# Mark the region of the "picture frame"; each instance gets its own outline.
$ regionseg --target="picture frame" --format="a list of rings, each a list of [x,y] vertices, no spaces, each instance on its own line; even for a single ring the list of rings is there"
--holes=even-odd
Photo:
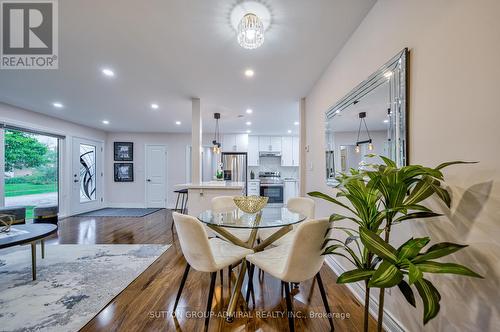
[[[114,161],[133,161],[133,142],[114,142]]]
[[[134,174],[133,163],[114,163],[114,181],[117,182],[134,182]]]

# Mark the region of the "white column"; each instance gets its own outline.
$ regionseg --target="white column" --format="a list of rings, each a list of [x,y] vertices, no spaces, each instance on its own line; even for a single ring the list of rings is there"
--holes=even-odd
[[[0,129],[0,207],[4,207],[5,201],[5,192],[4,181],[5,161],[5,157],[4,153],[5,149],[4,134],[4,129]]]
[[[305,181],[306,177],[306,124],[306,98],[301,98],[299,105],[300,130],[300,147],[299,154],[300,178],[299,180],[300,196],[306,196],[306,185]]]
[[[191,169],[192,171],[191,182],[194,183],[200,183],[202,179],[201,174],[201,163],[202,131],[202,121],[200,103],[200,98],[192,98],[192,140],[191,144],[192,148]]]

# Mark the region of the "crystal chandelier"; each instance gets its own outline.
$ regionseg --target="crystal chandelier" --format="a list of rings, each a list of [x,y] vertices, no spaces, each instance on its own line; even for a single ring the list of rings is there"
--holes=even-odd
[[[237,36],[239,45],[246,49],[255,49],[259,47],[263,44],[264,40],[264,27],[262,21],[256,15],[252,13],[248,13],[243,17],[238,25],[238,34]]]

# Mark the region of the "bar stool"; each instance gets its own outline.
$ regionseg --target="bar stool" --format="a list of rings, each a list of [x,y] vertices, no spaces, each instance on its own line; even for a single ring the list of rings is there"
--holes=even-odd
[[[179,212],[186,215],[187,209],[188,193],[188,189],[181,189],[179,190],[175,190],[174,193],[177,193],[177,196],[175,208],[172,210],[175,212]],[[172,221],[171,228],[172,233],[174,228],[174,224]],[[179,200],[181,200],[181,204],[179,209]]]

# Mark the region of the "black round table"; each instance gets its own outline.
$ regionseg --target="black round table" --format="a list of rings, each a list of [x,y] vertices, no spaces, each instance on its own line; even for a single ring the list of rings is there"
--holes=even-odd
[[[36,280],[36,243],[41,240],[42,244],[42,258],[44,258],[44,248],[43,239],[57,232],[58,226],[51,224],[24,224],[20,225],[12,225],[9,233],[0,233],[0,249],[6,248],[18,245],[31,244],[32,266],[32,272],[33,280]]]

